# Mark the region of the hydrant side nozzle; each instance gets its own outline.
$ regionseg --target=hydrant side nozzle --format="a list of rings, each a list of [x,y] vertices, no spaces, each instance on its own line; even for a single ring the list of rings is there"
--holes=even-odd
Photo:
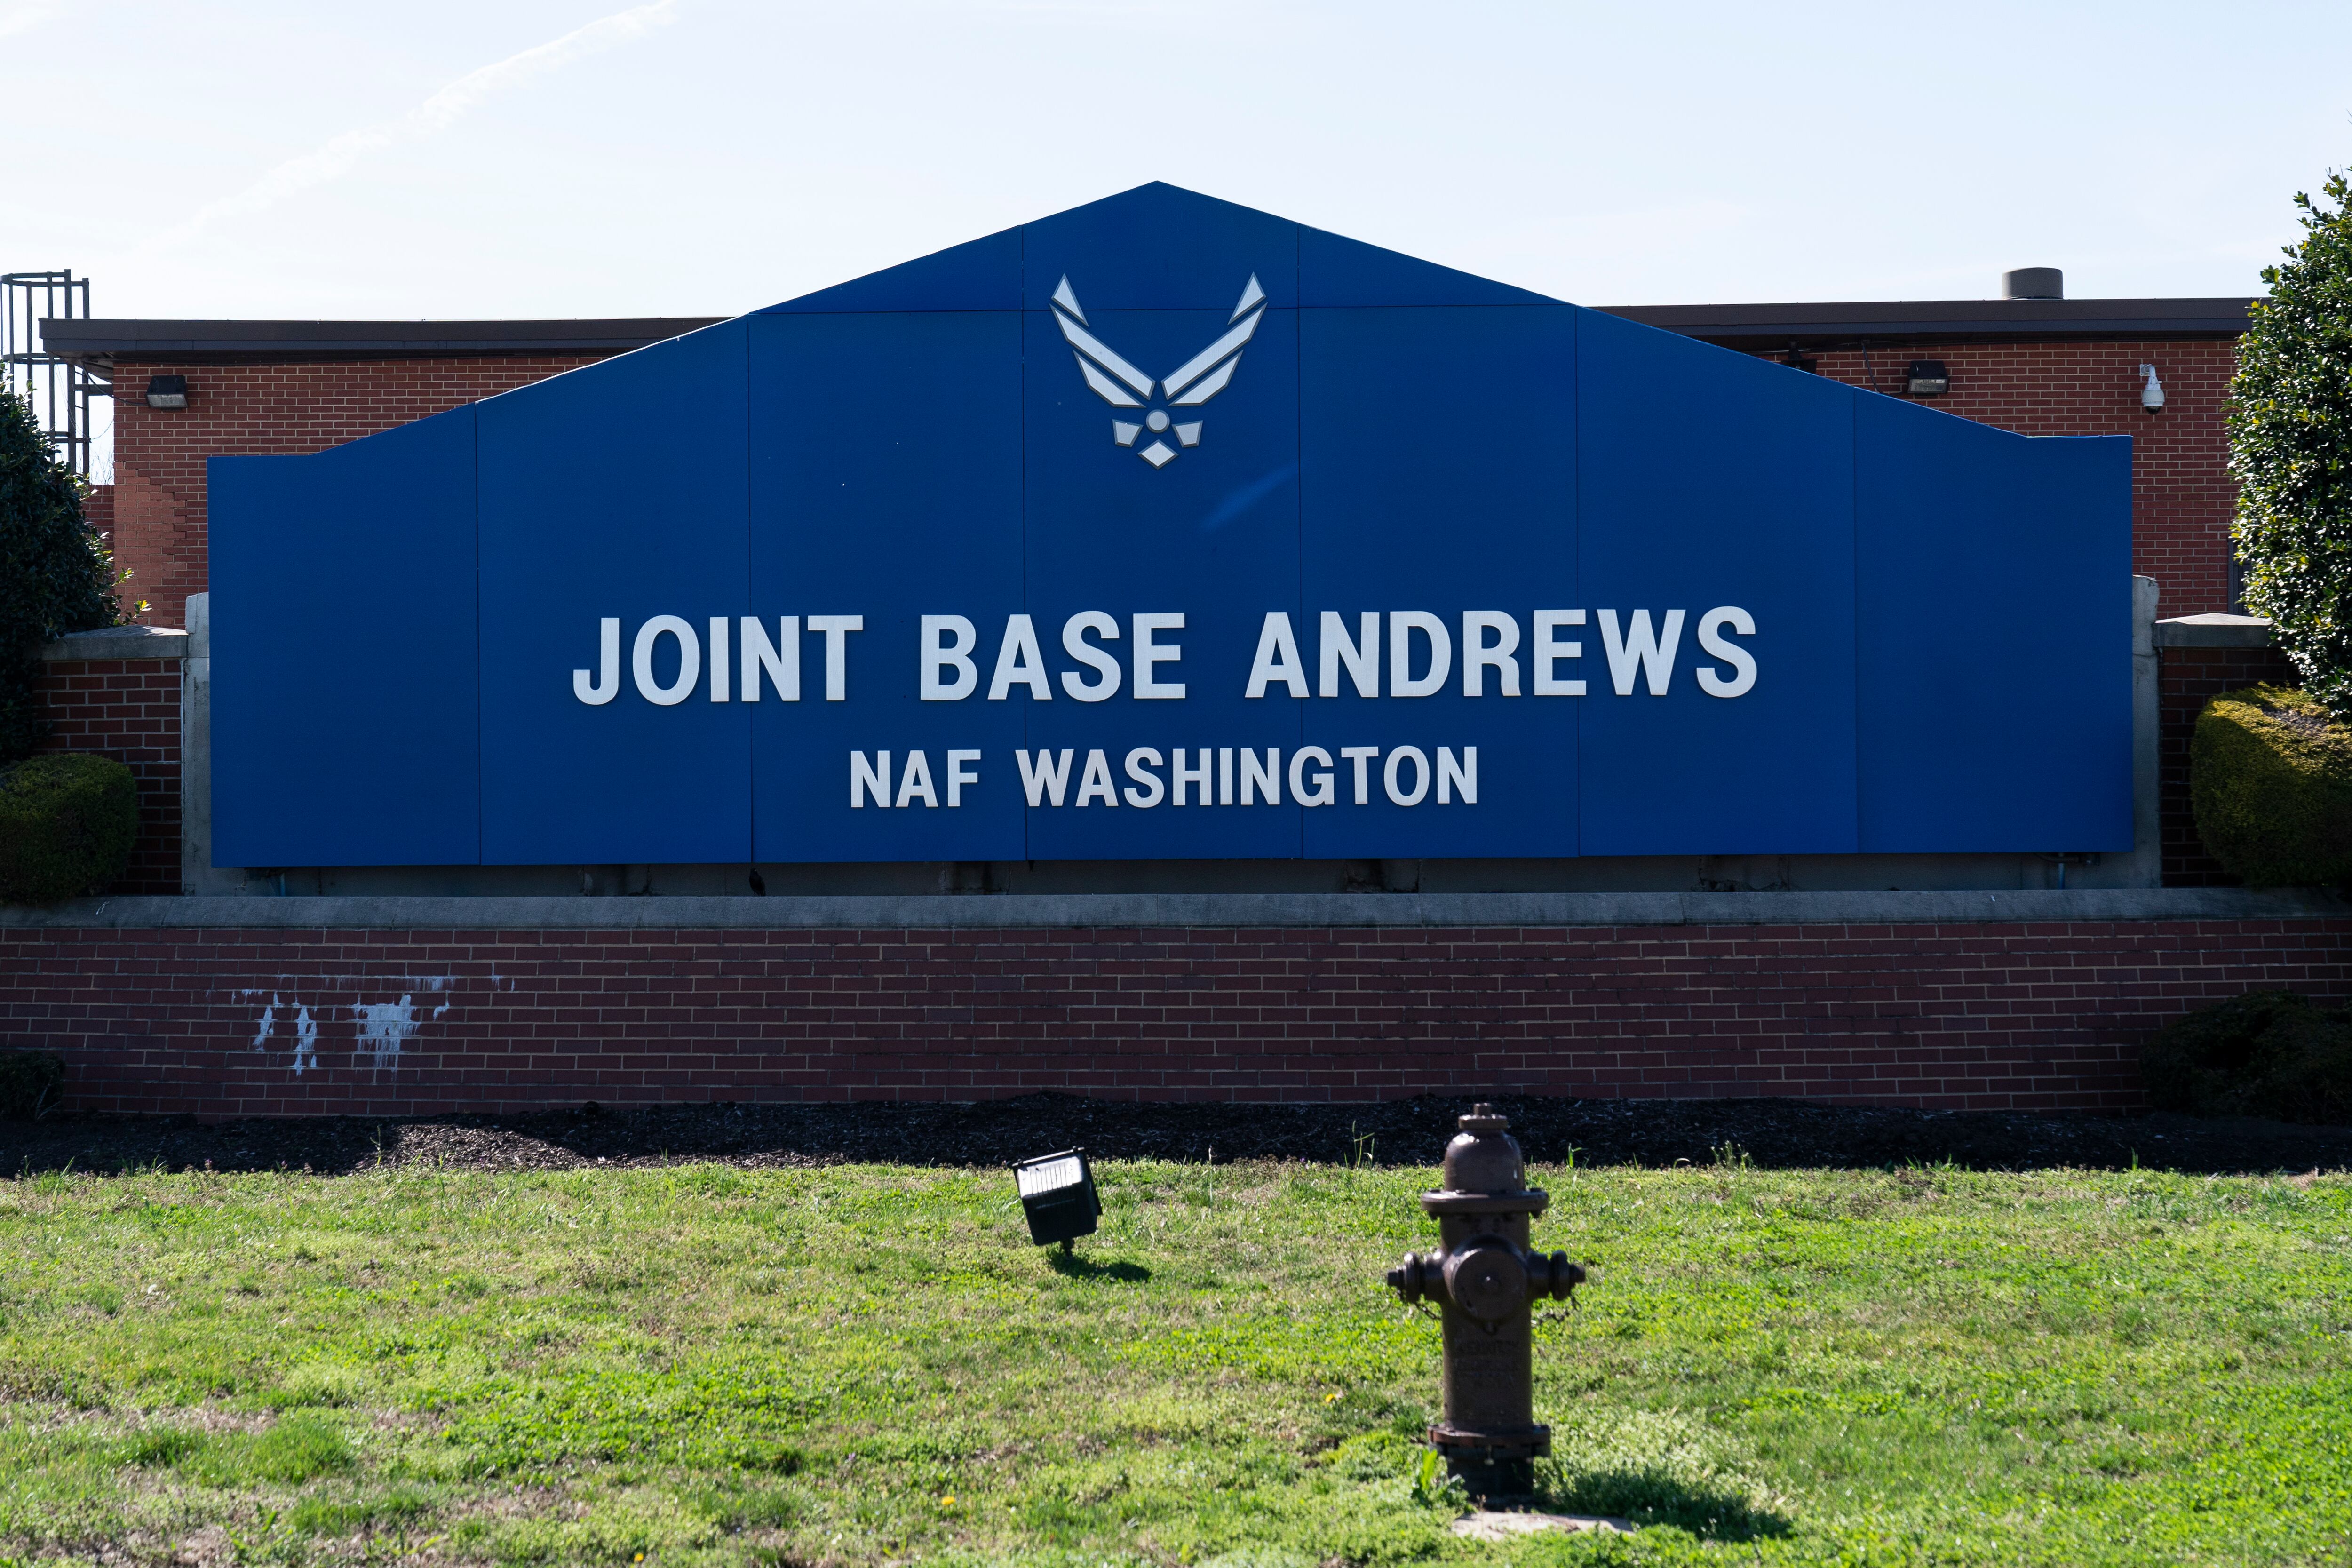
[[[1553,1252],[1549,1258],[1550,1278],[1549,1294],[1559,1300],[1571,1300],[1574,1289],[1586,1280],[1586,1271],[1563,1252]]]
[[[1388,1271],[1387,1283],[1408,1304],[1430,1301],[1444,1305],[1450,1300],[1444,1276],[1445,1253],[1428,1254],[1408,1253],[1400,1267]]]

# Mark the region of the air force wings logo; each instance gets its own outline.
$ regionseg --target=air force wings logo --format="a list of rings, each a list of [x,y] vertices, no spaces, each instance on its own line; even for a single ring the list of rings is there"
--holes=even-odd
[[[1052,295],[1053,313],[1088,386],[1114,407],[1128,410],[1148,409],[1138,423],[1116,417],[1111,421],[1115,444],[1129,448],[1146,430],[1154,437],[1137,454],[1157,469],[1180,455],[1160,436],[1171,430],[1181,448],[1194,447],[1201,439],[1202,421],[1176,422],[1168,409],[1189,410],[1207,402],[1229,384],[1240,363],[1242,348],[1249,342],[1263,317],[1265,296],[1255,275],[1251,275],[1223,333],[1179,369],[1156,383],[1087,331],[1087,318],[1066,276]]]

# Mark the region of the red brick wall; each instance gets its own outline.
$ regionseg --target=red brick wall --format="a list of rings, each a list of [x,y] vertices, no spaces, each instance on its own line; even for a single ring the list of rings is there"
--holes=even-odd
[[[133,772],[139,794],[140,833],[128,876],[113,891],[174,894],[181,890],[181,662],[175,659],[47,661],[40,688],[52,730],[43,751],[97,753],[125,763]]]
[[[110,484],[93,487],[85,498],[83,509],[86,521],[92,530],[110,540],[114,527],[114,488]],[[126,600],[134,600],[141,595],[126,587],[122,593]]]
[[[2230,525],[2237,494],[2228,473],[2223,411],[2227,387],[2236,365],[2232,342],[2056,342],[1873,347],[1835,353],[1816,355],[1821,374],[1899,395],[1911,359],[1941,358],[1951,374],[1951,391],[1939,398],[1917,400],[1955,415],[2033,436],[2128,434],[2134,437],[2134,572],[2158,579],[2161,617],[2229,610]],[[2154,363],[2168,398],[2163,413],[2150,416],[2139,405],[2142,363]]]
[[[2217,694],[2262,682],[2299,687],[2300,676],[2278,648],[2170,647],[2159,649],[2159,770],[2165,883],[2169,886],[2234,886],[2240,881],[2207,855],[2196,834],[2190,795],[2190,747],[2197,717],[2206,702]]]
[[[0,1044],[64,1052],[71,1105],[91,1110],[227,1115],[334,1112],[387,1114],[726,1100],[979,1100],[1048,1089],[1130,1100],[1355,1100],[1487,1089],[1608,1097],[1762,1095],[1945,1108],[2126,1108],[2139,1101],[2135,1050],[2148,1031],[2189,1008],[2263,985],[2336,998],[2352,994],[2352,920],[2188,922],[1552,929],[919,931],[260,931],[0,929]]]
[[[114,504],[117,565],[135,574],[123,591],[127,600],[147,599],[153,607],[138,621],[161,627],[184,626],[184,598],[207,587],[205,458],[215,455],[311,453],[610,357],[589,353],[551,355],[226,364],[155,361],[119,363],[116,382],[124,389],[116,416]],[[151,374],[171,373],[188,377],[189,406],[184,411],[151,410],[137,394]]]

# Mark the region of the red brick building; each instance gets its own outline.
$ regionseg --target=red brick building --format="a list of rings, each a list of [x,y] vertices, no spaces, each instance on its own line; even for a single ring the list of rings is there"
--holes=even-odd
[[[205,458],[221,454],[309,454],[509,390],[709,324],[714,318],[538,321],[427,322],[202,321],[86,320],[44,321],[44,347],[115,380],[114,483],[100,491],[99,517],[112,527],[118,565],[131,572],[125,597],[150,602],[142,625],[182,626],[185,598],[207,584]],[[186,405],[173,410],[149,407],[144,393],[152,376],[184,377]]]
[[[1740,351],[1797,362],[1842,382],[1909,398],[1907,369],[1916,359],[1937,362],[1948,375],[1948,390],[1921,399],[1955,415],[2031,436],[2129,435],[2134,437],[2134,570],[2158,582],[2160,616],[2228,612],[2236,599],[2229,532],[2235,502],[2222,414],[2238,338],[2247,329],[2247,300],[2068,300],[2053,298],[1914,302],[1638,307],[1611,312]],[[2165,399],[2160,414],[2145,409],[2143,367],[2153,365]]]
[[[1959,416],[2032,436],[2128,434],[2135,437],[2135,570],[2159,582],[2162,616],[2227,611],[2234,600],[2228,531],[2234,502],[2221,414],[2238,336],[2246,329],[2246,300],[2009,299],[1991,300],[1614,308],[1612,313],[1906,398],[1911,362],[1936,360],[1948,374],[1948,390],[1920,398]],[[145,625],[180,626],[185,597],[206,584],[206,456],[311,453],[709,324],[715,317],[595,321],[352,322],[95,320],[44,322],[44,346],[115,381],[114,484],[99,504],[114,529],[118,563],[132,572],[128,595],[150,602]],[[150,408],[143,391],[156,374],[185,378],[185,408]],[[2143,410],[2143,366],[2154,365],[2166,399],[2161,414]]]
[[[2248,304],[2245,300],[2033,300],[1625,307],[1611,313],[2030,435],[2130,435],[2135,440],[2135,571],[2158,581],[2161,618],[2210,614],[2238,607],[2229,532],[2234,504],[2222,411]],[[87,320],[44,321],[45,347],[115,381],[114,482],[95,497],[93,514],[112,530],[130,598],[150,604],[140,622],[157,628],[184,626],[184,601],[207,584],[205,458],[228,453],[310,453],[709,325],[716,317],[585,321],[387,322]],[[2223,688],[2292,675],[2268,647],[2176,646],[2164,647],[2165,880],[2176,886],[2230,882],[2196,842],[2187,806],[2189,731],[2202,700]],[[114,710],[89,695],[161,676],[151,670],[56,668],[57,744],[112,750],[152,777],[154,852],[143,859],[135,891],[169,890],[176,820],[177,754],[161,710],[138,714],[139,731],[101,745]],[[185,407],[151,408],[144,393],[153,376],[184,378]],[[1913,393],[1911,368],[1924,360],[1943,374],[1943,391]],[[2164,392],[2160,413],[2144,407],[2148,365]]]

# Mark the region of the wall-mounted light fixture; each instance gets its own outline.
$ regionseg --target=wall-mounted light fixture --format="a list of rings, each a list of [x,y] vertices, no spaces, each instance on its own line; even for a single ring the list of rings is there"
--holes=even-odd
[[[2144,410],[2150,415],[2160,413],[2166,405],[2166,395],[2158,376],[2156,366],[2143,363],[2140,369],[2146,379],[2140,398]]]
[[[1910,362],[1906,374],[1906,391],[1912,396],[1941,396],[1949,391],[1950,377],[1946,363],[1939,360],[1916,360]]]
[[[188,405],[186,376],[180,374],[157,374],[150,376],[144,399],[151,408],[168,410],[184,410]]]

